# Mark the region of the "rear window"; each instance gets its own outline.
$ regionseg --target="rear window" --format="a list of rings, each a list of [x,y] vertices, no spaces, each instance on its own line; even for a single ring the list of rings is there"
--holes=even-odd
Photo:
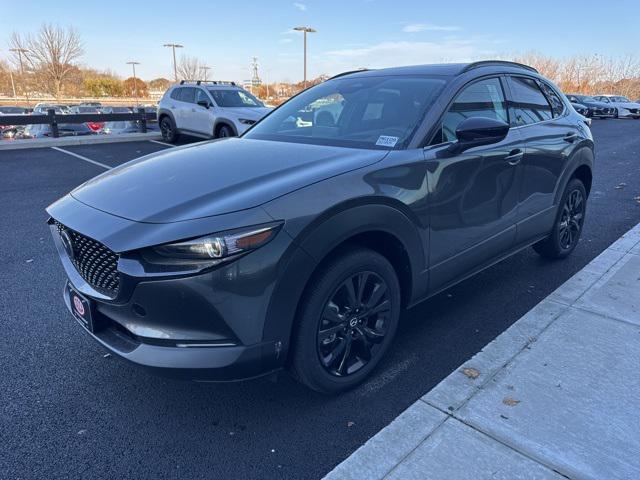
[[[540,85],[548,100],[552,107],[552,112],[554,117],[558,117],[562,115],[565,110],[565,106],[563,102],[556,93],[549,85],[544,82],[540,82]]]
[[[553,113],[551,105],[541,90],[537,82],[533,78],[511,76],[511,88],[514,98],[512,104],[513,113],[512,117],[514,126],[520,126],[532,124],[547,120],[553,118]]]
[[[185,87],[181,89],[180,97],[180,101],[190,103],[195,103],[195,91],[196,89],[192,87]]]

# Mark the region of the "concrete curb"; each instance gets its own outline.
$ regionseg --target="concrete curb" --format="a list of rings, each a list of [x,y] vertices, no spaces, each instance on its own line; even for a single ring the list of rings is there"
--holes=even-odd
[[[640,224],[638,224],[490,343],[484,349],[462,365],[324,477],[330,480],[344,479],[423,478],[485,478],[484,473],[500,470],[499,478],[597,478],[592,466],[575,454],[576,467],[567,458],[571,457],[537,445],[510,423],[529,431],[523,424],[539,421],[539,417],[507,420],[505,415],[498,416],[501,407],[509,415],[517,411],[500,401],[514,386],[503,383],[515,383],[513,376],[516,363],[520,373],[536,349],[539,357],[554,346],[547,331],[553,329],[556,337],[569,325],[569,336],[576,332],[576,320],[584,319],[584,330],[592,323],[609,320],[621,325],[637,329],[640,324],[640,295],[637,290],[640,259]],[[543,384],[533,396],[538,401],[546,395]],[[591,333],[591,337],[605,346],[608,339]],[[558,435],[579,435],[565,426]],[[566,360],[555,367],[560,371],[571,363]],[[602,422],[609,421],[607,412],[602,411]],[[550,370],[541,376],[548,384]],[[615,458],[610,462],[620,469],[629,467],[615,464]],[[544,348],[535,343],[544,338]],[[515,395],[525,395],[523,386]],[[625,474],[613,471],[611,478]],[[623,386],[633,393],[631,385]],[[522,383],[534,382],[530,377]],[[560,343],[561,351],[568,344]],[[617,297],[621,301],[612,305]],[[591,399],[583,399],[588,405]],[[600,398],[590,404],[601,402]]]
[[[62,147],[63,146],[88,145],[108,143],[117,143],[137,141],[159,140],[163,137],[158,133],[135,133],[133,134],[111,135],[102,135],[73,137],[53,138],[26,140],[12,140],[0,142],[0,151],[37,148],[46,148],[56,146]]]

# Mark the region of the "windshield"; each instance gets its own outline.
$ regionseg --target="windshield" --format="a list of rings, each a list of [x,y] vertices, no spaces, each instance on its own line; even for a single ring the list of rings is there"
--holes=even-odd
[[[444,79],[407,76],[368,77],[342,78],[323,83],[308,90],[293,98],[253,127],[244,137],[249,138],[361,148],[399,148],[407,144],[417,126],[444,87]]]
[[[265,106],[259,100],[248,92],[240,90],[224,89],[208,89],[214,100],[219,107],[248,107],[252,108]]]
[[[596,101],[593,97],[587,96],[578,96],[576,97],[579,102],[587,101],[585,102],[596,102]]]
[[[612,101],[617,102],[630,102],[630,99],[626,97],[622,96],[615,96],[617,97],[612,97]]]

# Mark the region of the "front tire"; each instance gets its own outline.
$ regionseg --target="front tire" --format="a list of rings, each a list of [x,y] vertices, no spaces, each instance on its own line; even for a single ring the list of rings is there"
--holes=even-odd
[[[584,223],[586,208],[587,194],[583,183],[579,180],[574,178],[568,184],[562,197],[551,234],[545,239],[533,245],[534,250],[543,257],[554,259],[566,258],[576,247],[580,237]]]
[[[235,136],[235,135],[232,129],[227,125],[221,125],[219,128],[218,126],[216,138],[226,138]]]
[[[163,141],[174,144],[179,139],[179,135],[176,128],[175,124],[171,118],[166,116],[161,119],[160,124],[160,128]]]
[[[397,329],[401,307],[400,286],[394,269],[385,257],[370,249],[351,247],[339,252],[313,276],[299,308],[296,328],[293,336],[290,363],[291,374],[300,382],[312,389],[325,394],[336,394],[354,387],[365,379],[375,368],[390,346]]]

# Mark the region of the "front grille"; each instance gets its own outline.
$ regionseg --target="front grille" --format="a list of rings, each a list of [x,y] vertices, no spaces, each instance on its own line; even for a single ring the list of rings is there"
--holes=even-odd
[[[117,296],[120,286],[120,280],[117,269],[118,255],[103,244],[66,227],[57,221],[55,223],[61,238],[64,232],[70,240],[72,253],[69,257],[79,273],[94,289],[102,294],[112,298]]]

